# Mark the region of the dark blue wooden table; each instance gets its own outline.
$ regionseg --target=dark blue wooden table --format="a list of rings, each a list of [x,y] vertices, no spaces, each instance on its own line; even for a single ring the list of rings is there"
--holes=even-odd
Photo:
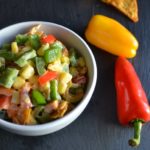
[[[98,79],[94,94],[88,106],[79,118],[69,126],[55,133],[39,137],[28,137],[12,134],[0,129],[0,150],[128,150],[132,149],[128,145],[128,139],[133,135],[133,129],[126,127],[121,127],[118,123],[116,111],[116,96],[114,84],[114,65],[116,57],[100,50],[90,45],[91,48],[96,58],[98,70]],[[63,25],[73,30],[84,38],[84,32],[87,24],[92,15],[99,13],[116,19],[133,32],[139,41],[140,45],[137,55],[132,61],[146,91],[147,95],[150,101],[150,28],[150,17],[149,12],[150,4],[150,0],[139,0],[139,15],[140,21],[136,24],[132,22],[127,18],[116,10],[102,3],[98,0],[29,0],[31,1],[23,0],[0,0],[0,28],[2,28],[12,24],[25,21],[38,20],[53,22]],[[150,123],[143,126],[141,144],[137,150],[150,150]]]

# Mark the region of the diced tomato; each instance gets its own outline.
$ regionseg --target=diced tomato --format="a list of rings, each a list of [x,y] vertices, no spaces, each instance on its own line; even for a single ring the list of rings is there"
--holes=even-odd
[[[38,82],[40,83],[40,85],[46,84],[45,83],[54,79],[57,77],[58,73],[54,71],[47,71],[47,72],[38,78]]]
[[[13,92],[13,90],[3,87],[0,87],[0,95],[11,96]]]
[[[49,34],[50,35],[43,36],[41,39],[41,43],[46,44],[47,43],[51,44],[55,42],[56,40],[56,39],[53,35]]]
[[[9,96],[0,95],[0,111],[2,109],[6,109],[7,110],[9,108],[10,104],[11,97]]]
[[[85,84],[87,79],[86,78],[85,76],[78,76],[76,77],[75,77],[72,79],[73,83],[84,84]]]

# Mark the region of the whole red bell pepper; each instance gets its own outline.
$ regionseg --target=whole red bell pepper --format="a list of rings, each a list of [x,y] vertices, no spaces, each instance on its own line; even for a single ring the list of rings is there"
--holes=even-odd
[[[143,123],[146,122],[150,121],[150,109],[146,95],[139,79],[136,73],[134,68],[130,62],[126,59],[122,57],[119,57],[116,62],[115,69],[115,83],[117,95],[117,110],[119,121],[121,124],[126,125],[133,125],[134,129],[134,138],[130,139],[129,141],[129,145],[132,146],[138,146],[140,143],[140,137],[142,126]]]

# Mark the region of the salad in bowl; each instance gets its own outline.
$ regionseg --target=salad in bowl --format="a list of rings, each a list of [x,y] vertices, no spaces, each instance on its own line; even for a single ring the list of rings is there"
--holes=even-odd
[[[43,32],[40,28],[41,25],[36,25],[30,29],[27,33],[17,34],[15,38],[9,43],[5,43],[1,46],[0,51],[0,118],[13,123],[23,125],[33,125],[47,123],[62,117],[72,110],[83,97],[85,93],[86,87],[88,80],[88,69],[84,57],[73,48],[69,48],[64,45],[59,39],[52,34],[47,34]]]

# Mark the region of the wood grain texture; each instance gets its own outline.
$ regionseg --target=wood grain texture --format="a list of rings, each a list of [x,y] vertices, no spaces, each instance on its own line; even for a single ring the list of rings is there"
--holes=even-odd
[[[129,138],[133,132],[132,128],[122,127],[118,124],[116,112],[116,97],[114,85],[114,65],[116,57],[98,49],[90,45],[91,48],[96,58],[98,70],[98,79],[94,94],[88,106],[79,118],[69,126],[59,132],[39,137],[26,137],[12,134],[0,129],[0,150],[75,150],[131,150],[127,143]],[[98,13],[112,17],[119,21],[134,33],[140,42],[140,46],[136,57],[132,61],[140,77],[149,99],[150,101],[150,87],[149,89],[150,81],[150,18],[149,11],[150,1],[145,1],[139,0],[139,15],[140,21],[135,24],[133,23],[126,17],[113,8],[102,3],[98,0],[43,0],[45,1],[37,0],[32,0],[28,1],[24,0],[0,0],[0,28],[19,22],[34,20],[40,20],[54,22],[65,26],[75,31],[84,38],[84,34],[85,28],[91,16]],[[150,137],[150,124],[147,124],[143,127],[141,144],[137,150],[150,150],[150,145],[149,139]]]

